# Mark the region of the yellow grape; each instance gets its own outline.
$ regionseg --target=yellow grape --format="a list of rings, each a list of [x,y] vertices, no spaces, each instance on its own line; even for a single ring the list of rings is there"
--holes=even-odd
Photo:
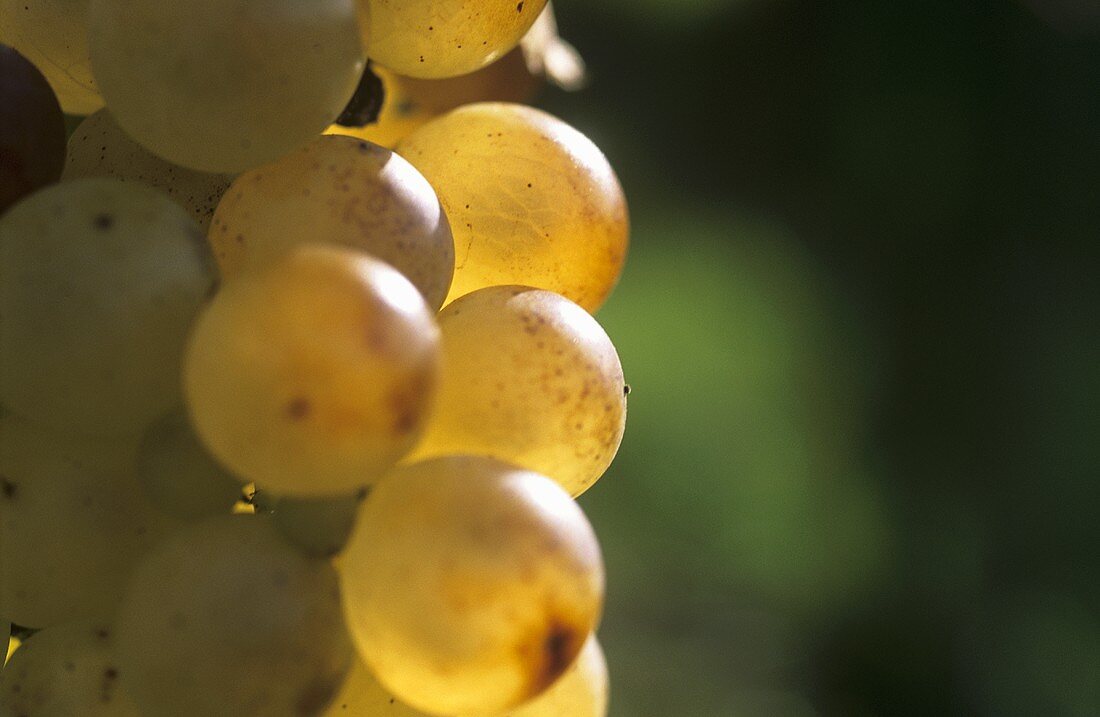
[[[115,609],[133,565],[158,541],[181,526],[149,505],[134,473],[136,447],[133,441],[80,438],[53,433],[8,414],[0,418],[0,615],[28,628],[43,628],[68,620],[108,616]]]
[[[560,487],[546,477],[487,458],[448,457],[399,468],[376,485],[362,507],[360,519],[339,564],[348,626],[361,654],[380,682],[399,699],[420,710],[440,715],[495,713],[520,705],[547,690],[573,662],[599,619],[604,589],[603,565],[596,537],[581,509]]]
[[[146,183],[161,190],[187,210],[204,231],[208,228],[216,206],[232,181],[232,175],[200,172],[173,164],[153,154],[130,138],[118,125],[107,110],[101,110],[83,120],[68,140],[68,155],[61,181],[95,177],[110,177],[124,181],[137,181]]]
[[[329,562],[309,559],[282,541],[265,517],[224,516],[191,526],[157,546],[135,570],[115,619],[116,646],[120,683],[145,715],[160,717],[264,717],[321,714],[338,690],[351,663],[352,649],[342,617],[337,577]]]
[[[87,19],[89,0],[0,0],[0,41],[13,47],[35,64],[49,80],[65,112],[76,115],[87,115],[104,106],[90,65],[87,32]]]
[[[597,638],[593,635],[586,644],[580,655],[569,670],[544,694],[515,710],[500,717],[606,717],[609,703],[609,681],[607,663]]]
[[[239,172],[271,160],[303,145],[326,128],[341,111],[353,93],[364,64],[354,0],[195,0],[186,3],[162,0],[90,0],[89,35],[92,62],[101,91],[117,122],[143,146],[174,163],[209,172]]]
[[[456,247],[456,271],[447,302],[477,289],[497,285],[520,284],[554,291],[595,312],[613,289],[623,268],[629,237],[629,224],[625,199],[621,187],[606,158],[587,137],[555,117],[530,107],[503,103],[484,103],[461,107],[421,127],[398,145],[397,151],[419,169],[436,190],[450,219]]]
[[[399,75],[375,64],[371,68],[382,80],[385,92],[384,103],[376,122],[360,128],[333,125],[327,130],[328,134],[353,136],[391,149],[412,132],[438,115],[466,104],[489,101],[525,102],[532,98],[540,83],[539,78],[529,71],[524,53],[518,48],[488,66],[467,75],[437,80],[413,78]]]
[[[577,305],[551,292],[521,287],[489,287],[463,297],[439,313],[444,361],[437,402],[424,436],[408,460],[461,453],[491,456],[551,476],[574,496],[584,493],[604,472],[616,454],[624,433],[627,405],[623,372],[615,347],[595,319]]]
[[[431,312],[416,288],[395,269],[358,251],[308,244],[286,254],[280,261],[243,274],[225,285],[197,321],[184,361],[185,393],[196,430],[213,454],[234,472],[280,495],[337,497],[369,484],[410,450],[420,434],[435,388],[439,362],[438,330]]]
[[[239,176],[217,209],[209,239],[224,278],[236,276],[247,266],[273,261],[292,248],[308,242],[339,244],[367,252],[399,269],[422,293],[430,307],[437,311],[447,294],[454,271],[454,246],[450,228],[434,190],[415,168],[389,150],[349,137],[323,136],[299,151]]]
[[[27,640],[13,656],[0,681],[0,714],[31,717],[37,715],[63,717],[139,717],[139,713],[127,694],[119,688],[119,672],[112,653],[114,641],[110,623],[104,620],[92,621],[84,620],[64,623],[39,631]]]
[[[442,78],[466,74],[485,66],[515,47],[543,10],[547,0],[383,0],[358,0],[363,37],[371,59],[394,71],[411,77]]]
[[[429,717],[425,713],[408,706],[395,698],[381,686],[364,663],[360,660],[356,659],[341,690],[322,717]]]

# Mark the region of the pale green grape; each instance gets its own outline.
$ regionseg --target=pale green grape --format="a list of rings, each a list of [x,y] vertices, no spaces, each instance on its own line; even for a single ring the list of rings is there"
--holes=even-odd
[[[33,195],[0,217],[0,401],[13,411],[61,430],[103,434],[137,434],[152,420],[180,402],[180,360],[190,323],[215,282],[215,268],[200,230],[181,208],[154,189],[138,184],[96,178],[55,185]]]
[[[211,457],[196,436],[185,413],[178,410],[167,414],[148,428],[139,447],[137,462],[137,475],[151,502],[164,512],[183,519],[196,519],[209,516],[228,514],[241,495],[242,483]]]
[[[448,222],[432,187],[406,160],[381,147],[348,137],[324,135],[301,150],[239,176],[217,209],[209,239],[224,278],[235,276],[248,266],[272,261],[294,247],[311,241],[338,244],[364,251],[398,269],[419,289],[432,309],[437,311],[447,295],[454,269],[454,246]]]
[[[127,694],[119,688],[119,670],[112,653],[113,641],[111,626],[108,621],[78,621],[64,623],[42,630],[26,641],[13,656],[0,681],[0,714],[33,717],[139,717],[139,713]]]
[[[585,491],[602,475],[615,456],[625,431],[626,405],[624,374],[614,346],[599,324],[579,306],[551,292],[521,287],[490,287],[462,297],[439,313],[444,359],[437,401],[423,438],[408,460],[455,454],[487,455],[551,476],[575,497]]]
[[[419,169],[436,190],[451,223],[456,249],[456,271],[447,302],[485,286],[517,284],[551,290],[563,295],[592,312],[609,296],[622,270],[629,240],[629,222],[624,193],[607,159],[587,137],[555,117],[527,106],[503,103],[481,103],[461,107],[426,124],[397,144],[397,152]]]
[[[161,0],[91,0],[89,27],[92,62],[102,93],[119,124],[139,143],[173,163],[209,172],[238,172],[274,159],[300,146],[322,132],[342,110],[353,93],[364,64],[353,0],[193,0],[184,3]]]
[[[284,543],[265,517],[225,516],[191,526],[160,545],[136,569],[115,621],[120,682],[144,714],[160,717],[273,717],[321,714],[338,691],[351,661],[351,646],[341,615],[339,585],[329,562],[309,559]]]
[[[276,528],[284,538],[311,555],[319,557],[333,557],[343,549],[354,526],[360,505],[366,495],[365,490],[352,495],[335,498],[320,498],[310,499],[284,498],[277,501],[271,511]]]
[[[149,505],[133,474],[136,449],[132,441],[64,437],[32,425],[9,414],[0,418],[0,575],[0,613],[18,625],[39,628],[83,617],[99,618],[114,611],[133,565],[149,548],[180,525]]]
[[[310,497],[346,495],[371,483],[411,449],[420,433],[433,397],[438,369],[438,330],[431,312],[414,286],[392,267],[354,250],[309,244],[287,254],[281,260],[228,281],[197,322],[185,359],[185,392],[197,432],[212,453],[237,474],[277,494]]]
[[[63,108],[69,114],[82,115],[94,112],[103,105],[90,65],[87,35],[87,17],[89,0],[0,0],[0,41],[13,47],[33,62],[46,76],[57,94]]]
[[[430,717],[425,713],[417,710],[397,700],[379,684],[366,665],[361,660],[356,659],[342,688],[322,717]]]
[[[467,74],[487,65],[515,47],[543,10],[546,0],[376,0],[358,0],[364,40],[372,60],[399,73],[412,77],[441,78]]]
[[[107,110],[102,110],[88,117],[76,128],[68,142],[68,154],[61,181],[95,177],[110,177],[125,181],[141,181],[161,190],[187,210],[204,231],[208,228],[216,206],[233,180],[232,175],[200,172],[173,164],[153,154],[130,138],[118,125]]]
[[[395,470],[373,488],[340,563],[347,621],[361,655],[381,683],[399,699],[416,708],[441,715],[496,713],[522,704],[545,691],[570,667],[597,623],[603,600],[604,575],[598,542],[584,514],[567,493],[546,477],[486,458],[454,457],[424,462]]]
[[[609,680],[606,660],[596,637],[592,636],[573,665],[546,693],[502,717],[606,717],[609,703]]]

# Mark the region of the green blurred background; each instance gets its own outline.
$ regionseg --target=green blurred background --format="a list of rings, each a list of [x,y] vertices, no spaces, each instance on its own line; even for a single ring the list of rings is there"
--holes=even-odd
[[[614,717],[697,717],[749,715],[1100,715],[1100,337],[1100,2],[1086,0],[556,0],[562,31],[588,59],[593,82],[580,94],[547,93],[541,104],[592,135],[617,166],[630,197],[635,225],[632,253],[622,284],[599,317],[619,347],[633,391],[627,437],[615,466],[582,501],[602,536],[611,590],[602,635],[612,667]]]

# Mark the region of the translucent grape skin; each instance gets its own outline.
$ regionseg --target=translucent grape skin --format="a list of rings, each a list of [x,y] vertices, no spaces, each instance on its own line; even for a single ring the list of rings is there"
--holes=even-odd
[[[201,231],[180,207],[149,186],[103,179],[59,183],[33,195],[0,218],[0,316],[0,401],[12,411],[60,430],[102,435],[135,435],[161,414],[180,403],[180,359],[191,321],[216,282],[216,269]]]
[[[83,120],[69,139],[67,158],[62,175],[62,181],[96,177],[109,177],[125,181],[140,181],[161,190],[187,210],[204,231],[208,228],[216,206],[233,180],[233,175],[200,172],[175,165],[153,154],[130,138],[118,125],[107,110],[101,110]]]
[[[210,456],[195,434],[184,410],[176,409],[148,427],[139,446],[137,458],[137,476],[149,499],[160,511],[184,520],[195,520],[216,515],[227,515],[241,496],[242,483]]]
[[[0,42],[11,45],[41,69],[56,93],[65,112],[75,115],[87,115],[104,106],[90,65],[87,35],[87,19],[89,0],[0,0]]]
[[[0,614],[18,624],[32,628],[41,628],[80,618],[99,618],[111,614],[117,605],[128,576],[136,561],[161,539],[181,526],[155,509],[146,500],[133,474],[134,440],[104,440],[59,435],[8,414],[0,418],[0,574]]]
[[[580,495],[599,479],[615,457],[624,433],[627,403],[623,370],[614,346],[599,324],[580,307],[554,293],[523,287],[491,287],[471,293],[448,305],[439,315],[444,360],[437,401],[424,436],[407,461],[454,454],[486,455],[548,475],[574,496]]]
[[[279,533],[290,543],[314,557],[334,557],[342,551],[355,525],[360,505],[366,496],[367,490],[362,490],[353,495],[336,498],[306,499],[286,498],[277,501],[272,509],[272,519]]]
[[[604,573],[597,540],[582,511],[559,486],[543,476],[483,457],[449,457],[399,468],[377,484],[363,506],[360,519],[339,564],[348,625],[360,654],[386,689],[410,706],[434,714],[494,714],[519,705],[546,691],[573,662],[597,622],[603,599]]]
[[[198,0],[184,3],[159,0],[91,0],[89,27],[92,62],[102,93],[119,125],[144,147],[174,163],[207,172],[239,172],[272,160],[304,144],[324,130],[343,109],[356,87],[364,62],[357,26],[354,0]]]
[[[0,44],[0,214],[20,199],[59,178],[64,157],[65,126],[61,109],[51,87],[38,69],[27,59],[11,48]]]
[[[308,244],[285,255],[280,261],[228,281],[198,320],[185,358],[185,391],[194,425],[209,450],[236,474],[277,494],[301,497],[339,497],[370,484],[410,450],[419,436],[434,394],[439,358],[438,331],[432,314],[416,288],[395,269],[356,250]]]
[[[136,568],[115,621],[120,682],[143,713],[163,717],[256,717],[321,714],[339,688],[350,665],[352,649],[341,615],[338,579],[329,563],[304,557],[279,538],[266,518],[253,516],[225,516],[192,525],[163,543]]]
[[[536,20],[546,4],[546,0],[475,0],[358,0],[364,41],[372,60],[398,73],[412,77],[441,78],[463,75],[480,69],[513,49]]]
[[[591,636],[575,662],[544,694],[499,717],[607,717],[609,685],[607,664],[597,638]],[[323,717],[429,717],[425,713],[408,706],[396,699],[377,681],[363,662],[356,660],[341,690]],[[461,717],[481,717],[471,715]]]
[[[127,694],[119,688],[119,671],[112,654],[113,641],[110,624],[106,621],[78,621],[59,624],[36,633],[14,654],[0,681],[0,715],[46,715],[62,717],[141,717]]]
[[[428,123],[402,141],[396,150],[422,172],[437,192],[451,222],[456,248],[456,271],[447,302],[485,286],[517,284],[559,292],[592,313],[602,305],[614,287],[623,268],[629,239],[629,223],[624,192],[606,158],[588,138],[553,116],[529,107],[504,103],[480,103],[459,108]]]
[[[384,148],[348,137],[323,136],[296,152],[240,176],[217,208],[209,240],[224,277],[232,278],[249,265],[273,261],[291,248],[307,242],[332,243],[359,249],[394,266],[420,290],[431,309],[438,310],[448,292],[454,270],[454,245],[449,224],[432,187],[408,162]]]

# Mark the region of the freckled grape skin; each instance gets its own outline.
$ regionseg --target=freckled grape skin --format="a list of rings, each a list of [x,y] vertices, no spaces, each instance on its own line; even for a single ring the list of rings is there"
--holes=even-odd
[[[518,284],[556,291],[594,313],[610,294],[623,268],[629,239],[629,223],[623,190],[605,157],[589,139],[557,118],[533,108],[503,103],[482,103],[459,108],[428,123],[402,141],[396,150],[418,168],[435,188],[451,222],[456,252],[456,271],[447,302],[485,286]]]
[[[400,0],[358,0],[363,38],[372,60],[398,73],[412,77],[441,78],[467,74],[487,65],[515,47],[545,7],[546,0]]]
[[[23,197],[59,178],[64,157],[64,119],[56,97],[45,78],[31,62],[11,48],[0,44],[0,214]]]
[[[327,562],[307,558],[282,541],[264,516],[226,516],[195,525],[166,540],[136,568],[114,622],[121,684],[145,714],[161,717],[271,717],[321,714],[338,690],[351,662],[351,646],[341,615],[339,588],[335,572]]]
[[[436,405],[422,440],[408,460],[453,454],[486,455],[548,475],[574,496],[581,494],[600,478],[613,459],[624,435],[627,405],[622,367],[614,346],[598,323],[580,307],[551,292],[521,287],[490,287],[465,296],[446,307],[439,315],[444,361]]]
[[[542,694],[570,666],[598,621],[604,590],[603,564],[595,534],[578,505],[546,477],[486,458],[450,457],[399,468],[376,485],[362,508],[359,522],[339,565],[348,625],[361,655],[381,683],[399,699],[422,711],[440,715],[498,713]]]
[[[0,41],[14,47],[41,69],[54,89],[66,113],[77,115],[91,114],[103,106],[90,65],[87,35],[87,17],[89,0],[0,0]]]
[[[200,172],[175,165],[153,154],[131,139],[117,124],[107,110],[101,110],[83,120],[69,139],[67,157],[61,181],[95,177],[109,177],[124,181],[137,181],[146,183],[162,191],[188,211],[204,231],[208,228],[216,206],[233,180],[233,175]]]
[[[127,694],[119,688],[119,672],[112,655],[113,639],[109,621],[77,621],[63,623],[38,632],[22,645],[0,680],[0,714],[33,717],[39,715],[63,717],[141,717]]]
[[[438,370],[438,327],[417,289],[390,266],[356,251],[310,244],[287,254],[280,261],[228,281],[197,321],[185,358],[185,390],[195,429],[213,454],[238,475],[276,493],[302,497],[341,496],[369,484],[409,451],[419,436],[433,397]]]
[[[19,414],[61,430],[101,435],[136,435],[157,417],[180,403],[180,361],[190,324],[216,282],[216,269],[201,231],[183,209],[149,186],[106,179],[89,179],[53,185],[24,200],[0,218],[0,389],[0,403]]]
[[[155,544],[181,525],[158,512],[146,501],[133,473],[135,448],[133,440],[92,439],[56,434],[8,414],[0,418],[0,475],[3,481],[0,505],[0,615],[26,627],[41,628],[84,617],[99,618],[110,615],[116,608],[132,566]]]
[[[158,0],[90,0],[89,29],[92,62],[103,96],[120,126],[146,148],[176,164],[208,172],[238,172],[272,160],[304,144],[324,130],[343,109],[356,87],[364,63],[353,0],[193,0],[187,3]]]
[[[218,207],[208,239],[224,276],[231,279],[247,266],[272,261],[295,246],[308,242],[331,243],[362,250],[398,269],[420,290],[431,309],[438,310],[449,290],[454,268],[454,245],[447,219],[431,185],[408,162],[384,148],[348,137],[326,136],[279,160],[240,175]]]

